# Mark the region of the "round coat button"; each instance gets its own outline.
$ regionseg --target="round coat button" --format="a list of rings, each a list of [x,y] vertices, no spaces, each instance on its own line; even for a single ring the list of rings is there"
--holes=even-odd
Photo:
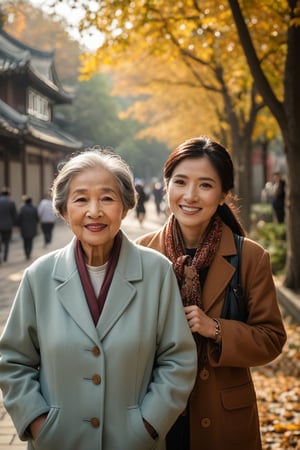
[[[92,377],[92,381],[95,385],[99,385],[101,382],[101,376],[98,374],[94,374]]]
[[[208,428],[211,424],[211,420],[209,418],[205,417],[206,418],[202,418],[200,424],[201,422],[201,426],[204,428]]]
[[[91,426],[92,425],[94,428],[98,428],[100,426],[100,422],[98,418],[94,417],[90,419]]]
[[[100,348],[98,346],[94,346],[92,349],[92,354],[95,356],[99,356],[101,352],[100,353]]]

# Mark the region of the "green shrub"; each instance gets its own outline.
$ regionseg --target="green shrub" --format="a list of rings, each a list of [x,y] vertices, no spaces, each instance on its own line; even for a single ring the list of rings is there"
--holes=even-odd
[[[272,222],[265,222],[261,220],[255,223],[254,223],[251,231],[249,235],[251,238],[259,243],[269,252],[272,268],[273,273],[277,274],[284,271],[285,267],[286,259],[287,248],[286,241],[286,228],[285,224],[280,224]]]
[[[273,211],[272,204],[268,203],[256,203],[258,204],[253,204],[251,208],[251,222],[254,224],[262,220],[266,222],[272,222],[273,218]]]

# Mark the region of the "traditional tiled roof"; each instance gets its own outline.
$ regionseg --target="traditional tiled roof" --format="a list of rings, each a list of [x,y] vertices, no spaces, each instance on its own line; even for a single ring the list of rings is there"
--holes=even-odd
[[[27,140],[31,142],[47,142],[48,145],[52,145],[56,147],[62,147],[67,148],[71,150],[78,150],[82,147],[82,143],[69,134],[64,131],[54,124],[43,123],[42,121],[35,120],[34,118],[30,118],[28,122],[27,131]]]
[[[54,51],[43,51],[35,49],[17,40],[8,34],[2,29],[0,29],[0,77],[10,76],[17,73],[27,73],[33,82],[49,97],[54,99],[56,103],[68,103],[73,99],[73,95],[64,89],[57,75],[54,65]]]
[[[27,142],[31,142],[57,148],[72,150],[78,150],[82,147],[82,143],[52,123],[44,122],[19,113],[12,108],[0,99],[0,135],[3,135],[11,137],[22,137]]]
[[[19,135],[25,130],[28,120],[27,116],[19,113],[12,108],[7,104],[0,99],[0,129],[7,135]]]

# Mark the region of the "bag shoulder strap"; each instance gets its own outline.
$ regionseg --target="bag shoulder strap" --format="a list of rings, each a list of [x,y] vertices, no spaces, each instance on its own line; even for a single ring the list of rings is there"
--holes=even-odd
[[[237,253],[233,255],[226,257],[227,261],[236,269],[226,289],[225,296],[224,304],[222,309],[221,318],[232,319],[246,322],[248,314],[247,307],[244,296],[243,289],[240,278],[241,259],[241,254],[244,237],[236,234],[234,234],[234,239],[236,247]]]
[[[236,255],[233,255],[229,257],[229,262],[234,266],[236,270],[234,275],[232,278],[231,283],[234,287],[238,285],[241,285],[240,277],[241,257],[242,248],[244,237],[235,233],[233,235],[237,252]]]

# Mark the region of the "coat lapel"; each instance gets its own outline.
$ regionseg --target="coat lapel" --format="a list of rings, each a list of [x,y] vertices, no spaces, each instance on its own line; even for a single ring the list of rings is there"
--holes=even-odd
[[[58,298],[65,310],[85,333],[97,343],[99,339],[103,339],[123,313],[134,298],[136,290],[131,281],[139,280],[142,276],[142,267],[140,254],[135,246],[130,242],[125,234],[123,234],[122,245],[118,263],[113,278],[101,316],[96,327],[94,325],[85,296],[76,264],[74,251],[75,239],[66,247],[61,252],[54,267],[53,274],[53,278],[61,282],[57,289]]]
[[[217,300],[219,299],[219,307],[221,312],[223,301],[223,295],[221,298],[221,295],[225,290],[231,279],[235,271],[234,267],[229,263],[225,257],[227,256],[236,254],[236,249],[233,236],[231,231],[225,224],[224,226],[219,248],[210,268],[204,285],[203,294],[204,309],[206,313],[209,313],[211,309],[215,306]]]
[[[106,300],[102,313],[97,324],[97,331],[101,341],[111,329],[114,325],[119,319],[133,299],[136,289],[116,271],[113,278]]]
[[[131,243],[125,234],[123,233],[121,249],[119,259],[103,310],[97,325],[97,330],[101,340],[103,339],[122,315],[129,305],[135,298],[136,289],[131,282],[139,280],[142,278],[142,266],[140,254],[135,245]]]
[[[80,277],[76,265],[74,249],[75,243],[75,239],[73,239],[71,243],[63,249],[58,258],[53,270],[53,278],[60,282],[59,286],[57,288],[57,295],[62,305],[66,312],[77,324],[94,342],[98,343],[99,339],[90,313],[83,289],[81,283]]]

